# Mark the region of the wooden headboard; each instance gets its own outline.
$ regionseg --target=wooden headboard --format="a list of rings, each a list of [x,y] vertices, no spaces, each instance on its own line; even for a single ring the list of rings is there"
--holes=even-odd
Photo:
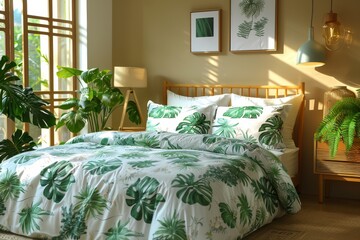
[[[244,96],[264,98],[276,98],[289,96],[299,94],[305,94],[305,84],[303,81],[297,85],[282,86],[274,85],[243,85],[227,84],[223,85],[219,84],[181,84],[164,81],[163,86],[163,103],[167,105],[167,89],[177,94],[190,97],[203,96],[209,96],[227,93],[235,93]],[[302,159],[304,120],[304,100],[300,107],[294,129],[293,138],[299,150],[299,154],[298,159],[299,159],[298,174],[293,179],[295,186],[299,186],[301,168],[300,167],[300,163]]]

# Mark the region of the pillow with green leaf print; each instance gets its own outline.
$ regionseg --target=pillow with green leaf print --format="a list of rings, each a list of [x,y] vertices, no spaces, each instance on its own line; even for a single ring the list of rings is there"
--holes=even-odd
[[[212,127],[212,134],[230,138],[236,138],[255,143],[267,149],[283,149],[286,147],[283,141],[283,137],[281,132],[287,113],[291,106],[289,105],[277,105],[273,106],[252,106],[230,107],[218,107],[214,123]]]
[[[149,101],[147,106],[148,108],[148,115],[146,127],[146,131],[154,131],[161,132],[163,131],[177,133],[202,134],[208,134],[211,127],[211,122],[213,118],[213,114],[215,105],[182,107],[177,106],[165,105],[158,104],[151,101]]]

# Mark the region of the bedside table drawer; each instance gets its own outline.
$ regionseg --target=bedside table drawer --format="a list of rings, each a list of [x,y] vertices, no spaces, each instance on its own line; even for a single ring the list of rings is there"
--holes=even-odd
[[[360,177],[360,162],[341,161],[331,160],[316,160],[315,167],[315,173],[322,174],[336,175],[340,175],[356,177]]]

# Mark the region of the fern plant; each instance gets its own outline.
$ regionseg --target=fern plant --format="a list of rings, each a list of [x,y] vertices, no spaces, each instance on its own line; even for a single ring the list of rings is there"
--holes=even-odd
[[[330,152],[330,156],[333,157],[336,155],[340,141],[342,141],[346,147],[346,151],[348,151],[352,148],[355,138],[360,138],[360,98],[358,97],[356,98],[345,98],[335,103],[328,114],[323,119],[315,133],[316,140],[323,142],[327,142],[329,146]],[[359,93],[360,88],[356,91]]]

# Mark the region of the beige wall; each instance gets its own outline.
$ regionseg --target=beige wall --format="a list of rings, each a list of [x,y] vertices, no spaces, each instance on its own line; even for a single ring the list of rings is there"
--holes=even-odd
[[[153,0],[149,1],[141,0],[132,1],[126,0],[113,0],[113,65],[134,66],[146,67],[148,71],[148,89],[136,91],[140,97],[145,111],[146,100],[161,101],[161,83],[164,78],[175,82],[190,83],[210,83],[267,84],[297,84],[302,81],[306,83],[305,142],[304,157],[302,167],[302,192],[307,193],[316,193],[317,187],[317,178],[312,172],[313,144],[313,134],[322,117],[322,109],[323,93],[333,86],[346,84],[353,88],[360,85],[360,48],[359,44],[360,24],[358,12],[360,8],[360,2],[356,0],[334,1],[333,10],[339,14],[340,21],[351,25],[355,33],[353,44],[349,50],[345,48],[340,51],[328,53],[327,66],[319,68],[302,68],[295,65],[296,51],[299,46],[307,40],[307,33],[310,22],[311,1],[278,0],[278,51],[273,53],[240,53],[236,54],[229,52],[229,0],[203,0],[199,1],[191,0]],[[190,11],[206,9],[222,9],[222,53],[212,55],[195,55],[190,52],[189,36],[190,26]],[[315,0],[314,17],[315,37],[316,41],[322,41],[320,32],[324,14],[330,10],[330,0]],[[344,197],[359,197],[360,191],[350,191],[359,186],[354,184],[334,183],[330,187],[330,195],[340,195]],[[114,117],[114,124],[119,122],[118,117]]]

